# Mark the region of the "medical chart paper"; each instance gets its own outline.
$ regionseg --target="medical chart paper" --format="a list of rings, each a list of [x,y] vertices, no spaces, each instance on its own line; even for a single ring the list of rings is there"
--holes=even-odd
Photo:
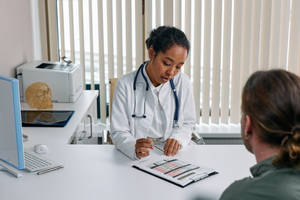
[[[161,156],[161,157],[147,159],[134,163],[133,167],[167,181],[168,181],[181,187],[184,187],[190,184],[206,178],[217,173],[214,169],[201,167],[172,157]]]

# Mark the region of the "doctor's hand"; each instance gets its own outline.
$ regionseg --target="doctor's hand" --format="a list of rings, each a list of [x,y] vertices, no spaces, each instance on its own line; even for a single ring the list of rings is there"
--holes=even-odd
[[[164,148],[164,154],[168,156],[172,156],[176,155],[181,147],[181,146],[177,140],[175,139],[170,139],[170,138],[166,140]]]
[[[140,158],[144,157],[149,156],[150,152],[149,149],[154,149],[154,148],[152,144],[152,140],[147,138],[142,138],[137,140],[136,141],[135,149],[136,155],[139,159]]]

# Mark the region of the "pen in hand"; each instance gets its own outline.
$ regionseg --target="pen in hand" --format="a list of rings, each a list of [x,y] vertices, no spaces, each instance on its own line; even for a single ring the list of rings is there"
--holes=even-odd
[[[149,149],[154,149],[154,146],[152,144],[152,140],[151,140],[147,138],[141,138],[137,140],[136,141],[135,149],[136,155],[139,158],[146,157],[150,155]]]

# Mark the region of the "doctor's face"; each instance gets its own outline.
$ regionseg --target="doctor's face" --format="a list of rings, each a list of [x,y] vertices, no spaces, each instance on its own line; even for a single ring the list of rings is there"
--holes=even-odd
[[[175,76],[181,69],[187,57],[187,49],[181,46],[176,45],[172,45],[166,52],[160,52],[156,54],[151,46],[148,50],[150,61],[146,67],[146,71],[152,83],[155,87],[160,85],[161,84],[165,83]]]

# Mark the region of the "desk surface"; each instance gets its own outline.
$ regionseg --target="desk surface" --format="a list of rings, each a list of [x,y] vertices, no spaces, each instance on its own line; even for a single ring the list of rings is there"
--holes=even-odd
[[[70,143],[73,135],[78,125],[95,99],[96,99],[98,95],[98,91],[84,91],[79,98],[75,103],[53,103],[53,110],[73,110],[75,111],[73,115],[68,123],[64,128],[58,127],[23,127],[23,133],[29,136],[29,142],[24,145],[31,145],[39,143],[46,144],[50,144],[52,143],[57,144],[61,144],[61,145]],[[30,109],[27,103],[22,103],[22,109],[27,110],[31,110]]]
[[[98,93],[85,91],[76,103],[72,104],[55,104],[54,109],[66,110],[71,109],[76,111],[66,127],[62,128],[51,128],[29,127],[23,128],[24,133],[29,136],[29,141],[25,143],[25,147],[32,149],[34,144],[40,143],[48,145],[49,151],[46,157],[64,164],[64,169],[41,175],[31,174],[26,174],[21,178],[18,179],[7,173],[0,170],[0,200],[41,200],[39,199],[51,200],[61,199],[66,200],[80,200],[84,199],[91,200],[101,199],[110,200],[128,199],[132,200],[143,199],[166,199],[179,200],[192,199],[197,196],[203,199],[218,199],[225,188],[234,181],[250,175],[249,168],[255,164],[255,158],[241,145],[198,145],[190,146],[180,151],[177,157],[200,166],[204,166],[214,168],[220,173],[186,187],[182,188],[131,167],[134,162],[115,149],[114,145],[72,145],[68,144],[76,128],[96,97]],[[23,104],[21,108],[26,109],[26,105]]]
[[[42,175],[35,175],[25,174],[24,177],[17,179],[6,173],[0,171],[0,192],[2,200],[10,200],[21,199],[25,200],[44,199],[68,199],[77,200],[87,199],[91,200],[98,199],[128,199],[132,200],[139,199],[192,199],[196,196],[206,199],[218,199],[224,189],[235,180],[250,175],[249,169],[255,162],[254,157],[246,151],[243,145],[199,145],[189,146],[178,154],[178,158],[203,166],[211,167],[217,170],[220,174],[215,175],[184,188],[179,187],[170,183],[130,167],[134,162],[115,149],[114,145],[53,145],[49,145],[50,152],[47,155],[49,158],[63,163],[66,168]]]

